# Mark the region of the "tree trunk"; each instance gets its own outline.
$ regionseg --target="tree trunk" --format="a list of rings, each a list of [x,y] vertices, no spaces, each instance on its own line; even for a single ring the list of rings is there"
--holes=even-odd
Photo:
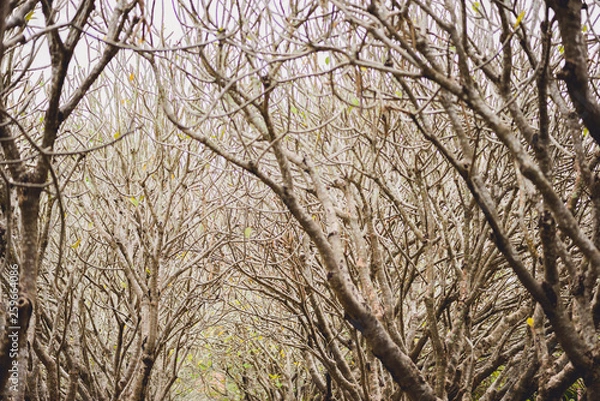
[[[15,306],[9,301],[6,317],[4,333],[0,344],[0,388],[4,389],[4,395],[7,396],[12,393],[16,394],[23,384],[25,369],[25,355],[23,351],[30,320],[36,304],[36,282],[38,262],[37,257],[38,227],[38,220],[40,188],[22,187],[19,191],[19,204],[21,212],[21,221],[23,233],[22,238],[20,261],[21,265],[12,264],[8,269],[19,269],[18,280],[14,285],[18,285],[18,298]]]

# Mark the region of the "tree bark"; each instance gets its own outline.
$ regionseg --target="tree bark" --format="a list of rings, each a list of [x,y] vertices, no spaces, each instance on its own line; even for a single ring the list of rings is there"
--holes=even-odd
[[[36,282],[38,265],[38,223],[39,203],[41,190],[36,187],[24,186],[19,189],[19,204],[21,211],[21,222],[23,231],[21,251],[21,263],[19,267],[19,294],[17,304],[17,313],[16,320],[12,320],[16,316],[11,314],[7,315],[5,331],[0,344],[0,388],[4,389],[4,395],[11,393],[23,384],[25,369],[23,365],[25,361],[23,351],[31,317],[35,308],[37,292]],[[18,369],[18,373],[14,373],[15,365]]]

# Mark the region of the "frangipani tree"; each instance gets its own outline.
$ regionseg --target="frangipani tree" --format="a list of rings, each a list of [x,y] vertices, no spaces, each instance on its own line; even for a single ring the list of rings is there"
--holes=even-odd
[[[0,391],[6,392],[8,378],[13,375],[8,387],[12,396],[22,397],[28,369],[25,365],[32,352],[31,345],[34,329],[41,316],[37,308],[38,276],[46,242],[47,227],[52,217],[61,207],[61,191],[67,171],[58,170],[58,164],[71,154],[86,151],[84,146],[69,149],[67,154],[56,153],[57,143],[69,135],[61,129],[118,51],[134,37],[143,19],[143,2],[132,1],[113,4],[88,0],[76,2],[28,1],[4,1],[0,7],[0,139],[2,151],[2,185],[3,222],[7,235],[3,237],[6,264],[18,270],[18,299],[9,304],[10,309],[3,311],[3,326],[0,344]],[[89,64],[83,69],[76,68],[77,61],[85,53]]]
[[[350,330],[357,330],[385,372],[369,363],[359,376],[367,397],[383,397],[376,387],[396,386],[411,399],[557,399],[581,377],[589,400],[596,398],[599,369],[597,362],[598,254],[594,142],[596,108],[593,80],[595,64],[586,62],[597,41],[592,27],[596,10],[573,1],[561,3],[371,2],[284,2],[180,3],[188,49],[167,60],[147,56],[155,71],[164,113],[183,132],[269,187],[307,236],[319,266]],[[171,64],[186,72],[174,79],[161,73]],[[592,18],[584,26],[579,14]]]

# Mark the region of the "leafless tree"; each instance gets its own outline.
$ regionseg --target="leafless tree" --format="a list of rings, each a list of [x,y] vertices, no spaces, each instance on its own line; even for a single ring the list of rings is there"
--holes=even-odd
[[[38,327],[34,345],[34,365],[39,361],[43,367],[31,381],[29,389],[32,399],[48,399],[159,400],[171,399],[182,371],[202,346],[202,333],[222,317],[221,288],[229,269],[218,256],[218,251],[228,238],[221,231],[221,202],[226,201],[212,182],[223,176],[213,155],[199,149],[199,145],[188,138],[179,137],[158,118],[151,118],[133,81],[144,79],[143,70],[137,70],[133,76],[127,70],[128,57],[124,55],[117,64],[107,69],[110,76],[122,85],[118,92],[115,83],[96,88],[93,97],[87,98],[65,129],[85,131],[88,144],[96,149],[84,158],[74,155],[78,163],[62,190],[67,226],[66,247],[59,242],[59,228],[49,228],[46,265],[52,268],[41,269],[40,286],[45,290],[38,304],[43,318]],[[63,140],[60,147],[73,148],[73,144]],[[58,252],[65,247],[62,264]],[[173,141],[167,144],[164,140],[172,137]]]
[[[19,267],[17,309],[3,310],[3,329],[0,344],[0,389],[5,390],[13,363],[18,365],[20,380],[18,385],[13,381],[10,387],[22,398],[26,371],[24,365],[30,354],[31,342],[27,340],[41,315],[37,315],[37,281],[44,243],[40,240],[42,199],[47,199],[56,210],[61,203],[52,201],[60,197],[61,173],[54,168],[62,156],[55,154],[55,145],[63,135],[61,128],[119,49],[119,45],[130,41],[140,20],[136,1],[111,5],[90,0],[78,2],[24,1],[3,1],[0,10],[0,60],[1,64],[0,133],[2,152],[2,174],[3,200],[7,229],[7,260]],[[90,66],[75,73],[77,59],[87,53]],[[17,194],[16,209],[12,209],[12,193]],[[89,46],[95,51],[80,53]],[[16,342],[9,339],[8,334],[16,336]],[[14,357],[16,351],[21,357]]]
[[[243,2],[181,3],[181,20],[189,46],[177,59],[146,56],[156,71],[163,111],[180,130],[268,186],[296,221],[318,255],[316,259],[349,327],[360,332],[368,350],[362,355],[375,355],[387,373],[365,363],[360,380],[371,398],[383,397],[371,383],[386,385],[388,375],[410,399],[558,399],[582,378],[588,400],[598,393],[597,335],[598,271],[595,133],[596,105],[594,83],[595,66],[586,56],[596,48],[593,6],[582,11],[580,3],[462,2],[361,2],[331,1],[297,3]],[[177,82],[164,75],[165,67],[174,65],[185,72]]]
[[[129,3],[124,9],[84,2],[78,5],[26,2],[0,7],[3,41],[2,134],[6,265],[20,265],[20,348],[28,341],[33,368],[21,392],[33,399],[448,400],[561,400],[564,396],[594,401],[600,392],[598,330],[600,323],[600,206],[598,184],[598,120],[596,7],[575,1],[370,1],[180,1],[174,7],[178,25],[167,34],[144,3]],[[69,63],[82,37],[98,48],[97,68],[76,73]],[[28,64],[31,50],[48,45],[52,69],[49,81]],[[120,48],[129,48],[117,64],[107,65]],[[34,82],[50,82],[44,98]],[[33,310],[35,330],[25,333]],[[100,22],[114,12],[113,25]],[[43,27],[32,25],[43,14]]]

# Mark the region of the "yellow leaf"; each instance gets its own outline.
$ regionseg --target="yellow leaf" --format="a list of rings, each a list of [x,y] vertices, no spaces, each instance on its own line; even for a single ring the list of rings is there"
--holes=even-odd
[[[113,134],[114,139],[118,139],[121,135],[119,131],[118,131],[116,132],[115,132],[114,136]]]
[[[80,246],[81,242],[81,239],[77,239],[72,245],[71,243],[71,248],[76,249]]]
[[[528,317],[526,323],[527,321],[527,325],[533,328],[534,324],[534,319],[532,317]]]
[[[515,30],[521,23],[525,15],[525,11],[524,10],[519,13],[519,14],[514,25]]]
[[[129,74],[129,80],[132,81],[135,79],[135,76],[133,72]]]

